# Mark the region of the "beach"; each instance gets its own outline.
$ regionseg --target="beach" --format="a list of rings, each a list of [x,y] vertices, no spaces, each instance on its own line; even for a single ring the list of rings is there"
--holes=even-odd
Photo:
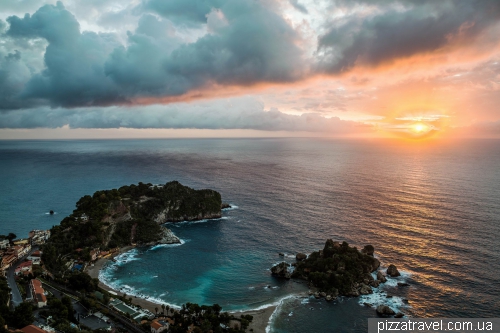
[[[257,333],[265,333],[270,319],[277,306],[275,305],[270,305],[270,306],[262,309],[254,310],[230,312],[229,313],[237,317],[244,315],[252,315],[253,319],[246,331]],[[130,246],[119,249],[121,250],[112,256],[105,258],[101,258],[96,261],[93,266],[89,266],[85,272],[93,278],[99,278],[99,272],[107,262],[116,256],[132,249],[134,247]],[[161,305],[139,297],[132,297],[132,303],[150,311],[155,314],[155,307],[161,311]],[[111,288],[100,281],[98,286],[105,290],[114,292],[120,295],[124,293]]]

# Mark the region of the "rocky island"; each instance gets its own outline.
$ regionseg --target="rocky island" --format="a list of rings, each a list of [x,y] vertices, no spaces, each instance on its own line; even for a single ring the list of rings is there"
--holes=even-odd
[[[386,278],[382,272],[378,271],[375,279],[371,273],[377,271],[380,265],[380,261],[373,257],[374,249],[372,245],[367,245],[360,252],[356,247],[352,247],[346,242],[341,243],[335,242],[328,238],[323,249],[318,251],[313,252],[308,256],[302,253],[297,253],[296,258],[297,262],[292,264],[286,262],[282,262],[276,265],[271,268],[271,273],[275,276],[288,279],[293,278],[307,280],[311,286],[317,289],[315,297],[324,297],[328,300],[332,300],[339,296],[356,296],[373,293],[372,288],[376,288],[382,283],[386,282]],[[399,273],[394,265],[390,265],[387,274],[391,276],[398,276]]]
[[[76,204],[76,208],[73,213],[62,220],[60,224],[51,228],[51,236],[44,248],[43,259],[49,269],[55,273],[64,272],[65,256],[78,252],[78,256],[86,261],[91,260],[93,250],[106,251],[130,245],[145,246],[160,244],[180,243],[180,241],[169,229],[162,225],[166,222],[190,221],[215,218],[220,218],[223,205],[220,193],[210,189],[195,190],[174,181],[162,185],[158,185],[142,183],[123,186],[117,189],[98,191],[91,195],[83,196]]]

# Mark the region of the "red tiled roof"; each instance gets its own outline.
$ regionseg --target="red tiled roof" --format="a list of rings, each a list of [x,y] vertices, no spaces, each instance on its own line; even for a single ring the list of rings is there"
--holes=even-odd
[[[38,302],[45,302],[47,301],[46,296],[42,293],[37,293],[36,296]]]
[[[34,292],[36,294],[44,294],[44,290],[42,286],[42,283],[37,279],[32,279],[31,282],[33,286]]]
[[[32,261],[27,261],[22,263],[16,268],[20,269],[26,267],[28,267],[32,266]]]
[[[151,327],[156,330],[162,327],[162,323],[161,325],[157,320],[155,320],[151,322]]]
[[[40,328],[33,325],[29,325],[21,329],[22,332],[27,333],[47,333],[46,331]]]

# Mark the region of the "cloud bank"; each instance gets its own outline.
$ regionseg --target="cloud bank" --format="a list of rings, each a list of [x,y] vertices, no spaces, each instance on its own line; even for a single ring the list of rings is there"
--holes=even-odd
[[[167,105],[154,105],[143,107],[101,107],[68,109],[64,108],[53,109],[45,107],[34,110],[19,110],[0,113],[0,128],[58,128],[68,126],[73,129],[80,128],[98,128],[103,129],[118,128],[157,129],[161,128],[178,129],[186,128],[193,129],[251,129],[269,131],[292,131],[321,132],[333,135],[364,133],[370,130],[370,126],[350,121],[344,121],[337,118],[326,118],[318,114],[303,114],[299,116],[286,114],[274,109],[265,111],[259,102],[251,98],[241,97],[216,102],[195,104],[179,103]]]
[[[54,4],[41,0],[1,2],[0,21],[0,128],[60,127],[66,125],[76,128],[246,128],[270,130],[355,132],[364,126],[341,121],[338,117],[324,117],[331,111],[365,113],[379,116],[386,105],[376,91],[402,91],[401,84],[433,82],[428,91],[455,89],[461,95],[470,95],[471,83],[445,80],[461,66],[471,73],[477,68],[491,68],[494,60],[500,58],[500,2],[496,0],[353,0],[310,1],[306,0],[134,0],[124,1],[112,0],[94,1],[70,0]],[[489,81],[486,88],[475,86],[472,101],[480,99],[479,91],[487,95],[486,109],[479,120],[495,122],[500,119],[500,111],[495,107],[499,78],[497,69],[485,71],[479,69],[474,82]],[[253,93],[257,100],[261,89],[268,87],[290,87],[287,93],[267,100],[283,102],[275,108],[243,104],[221,97]],[[315,83],[301,95],[304,102],[299,106],[300,96],[293,96],[295,87],[323,79],[335,81],[336,88],[321,89],[321,96],[314,98]],[[221,99],[208,103],[157,105],[173,101],[192,100],[200,96]],[[221,106],[231,102],[239,106],[227,108]],[[290,116],[295,112],[304,116]]]

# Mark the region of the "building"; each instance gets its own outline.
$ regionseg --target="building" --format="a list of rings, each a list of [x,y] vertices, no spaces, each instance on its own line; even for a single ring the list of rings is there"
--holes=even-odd
[[[98,256],[99,252],[100,253],[99,249],[95,249],[91,251],[90,252],[91,261],[93,261],[97,260]]]
[[[30,255],[26,259],[32,261],[32,264],[35,265],[40,265],[41,261],[41,258],[42,252],[38,250],[36,251],[35,251]]]
[[[25,327],[20,330],[24,333],[47,333],[47,331],[40,328],[36,326],[32,325],[29,325]]]
[[[32,246],[33,245],[40,245],[45,244],[45,242],[49,239],[50,235],[50,230],[33,230],[29,232],[29,238]]]
[[[0,240],[0,249],[5,249],[9,247],[10,245],[10,243],[8,239],[2,239],[4,240]]]
[[[16,254],[7,254],[2,257],[2,269],[8,269],[12,263],[16,261],[18,259]]]
[[[33,301],[37,304],[38,308],[43,307],[47,305],[47,300],[45,294],[44,295],[45,292],[39,279],[32,279],[30,282],[30,286],[31,292],[33,296]]]
[[[168,330],[170,325],[169,322],[162,320],[156,319],[152,321],[150,325],[151,327],[151,333],[159,333],[165,330]]]
[[[28,261],[21,263],[15,270],[15,275],[28,274],[32,272],[32,261]],[[26,272],[28,273],[23,273]]]
[[[18,259],[26,255],[31,249],[31,245],[29,244],[25,245],[27,246],[17,245],[15,245],[9,248],[5,253],[7,255],[13,255]]]
[[[24,246],[30,243],[30,242],[29,238],[24,239],[14,240],[12,243],[15,245],[19,245]]]

